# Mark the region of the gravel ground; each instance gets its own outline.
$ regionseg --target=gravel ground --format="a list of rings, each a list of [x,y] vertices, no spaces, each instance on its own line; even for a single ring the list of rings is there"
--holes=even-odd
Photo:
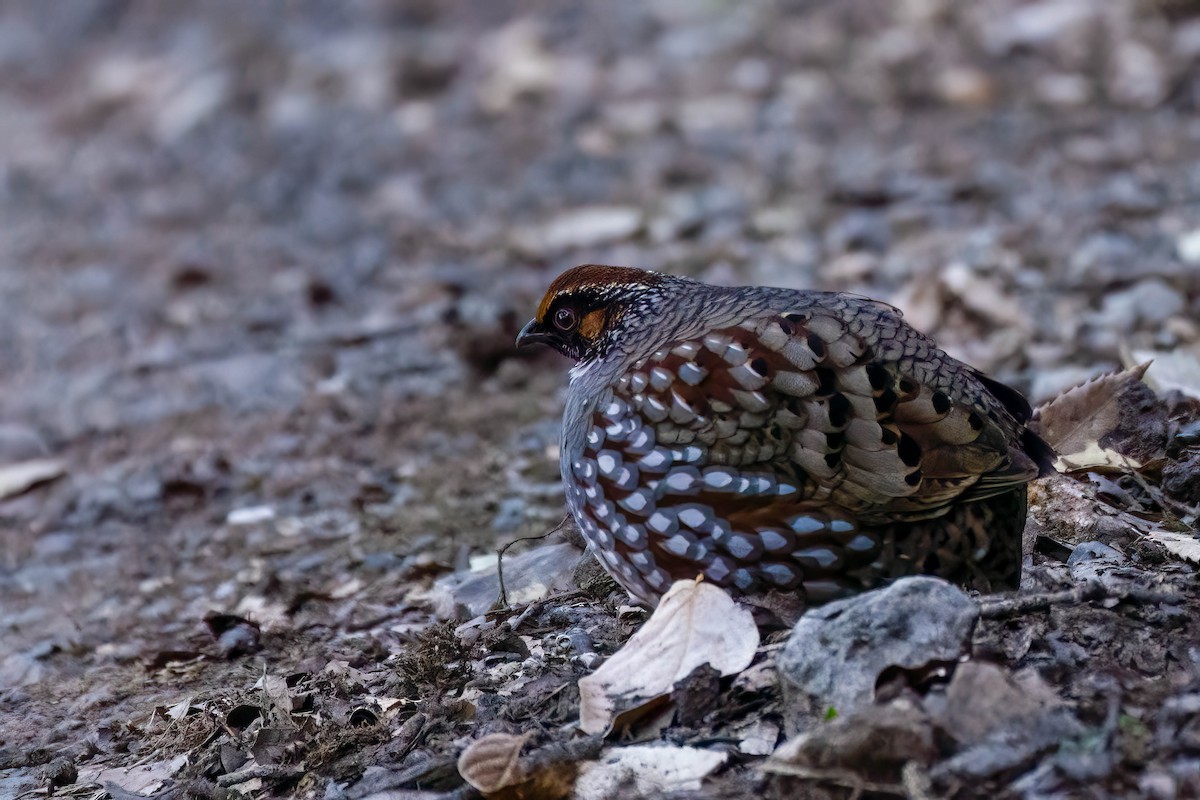
[[[890,301],[952,353],[1045,401],[1091,376],[1156,356],[1148,377],[1165,398],[1200,355],[1200,6],[1183,0],[712,2],[200,2],[183,5],[84,0],[0,5],[0,467],[38,460],[46,470],[29,492],[0,491],[0,797],[45,790],[90,797],[137,766],[198,796],[368,797],[363,786],[465,793],[453,769],[437,773],[471,738],[498,725],[554,737],[578,712],[574,683],[587,661],[562,658],[522,703],[477,697],[495,667],[438,619],[434,581],[518,536],[543,533],[563,517],[554,453],[566,364],[551,354],[516,353],[509,345],[554,274],[578,262],[634,264],[720,282],[847,290]],[[1177,603],[1087,602],[986,621],[978,637],[1007,667],[1051,685],[1081,728],[1005,769],[969,774],[935,758],[933,792],[960,797],[1200,797],[1200,602],[1191,568],[1127,542],[1123,558],[1187,595]],[[603,655],[620,645],[638,621],[605,586],[537,618],[532,637],[584,626]],[[270,689],[285,678],[296,712],[318,727],[276,749],[237,712]],[[797,796],[743,758],[694,796]],[[1200,455],[1175,473],[1176,495],[1200,503]],[[230,789],[240,747],[273,770]],[[854,790],[827,776],[801,780],[810,796],[845,797]],[[763,701],[728,713],[776,713],[780,699],[765,688]]]

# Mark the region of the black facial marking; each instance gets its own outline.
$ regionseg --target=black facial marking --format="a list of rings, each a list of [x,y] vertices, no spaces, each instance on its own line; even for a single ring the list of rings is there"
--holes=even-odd
[[[807,338],[807,342],[810,349],[819,360],[825,358],[827,351],[825,341],[815,334],[810,333]]]
[[[766,376],[768,372],[768,365],[766,359],[762,357],[757,357],[750,362],[750,368],[760,376]]]

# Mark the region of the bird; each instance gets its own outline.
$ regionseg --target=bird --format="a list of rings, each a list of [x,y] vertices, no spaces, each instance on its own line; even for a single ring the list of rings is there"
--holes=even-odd
[[[653,607],[675,581],[700,578],[744,597],[777,592],[795,595],[804,608],[851,596],[908,575],[930,574],[985,593],[1019,586],[1028,483],[1053,471],[1054,451],[1030,428],[1031,406],[1019,392],[948,355],[886,303],[845,293],[749,286],[725,287],[633,267],[588,264],[568,269],[552,282],[516,345],[546,344],[572,360],[561,431],[560,466],[568,509],[603,567],[633,597]]]

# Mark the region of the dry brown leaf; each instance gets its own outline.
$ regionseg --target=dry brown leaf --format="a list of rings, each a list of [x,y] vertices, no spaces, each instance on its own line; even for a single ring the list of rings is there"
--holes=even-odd
[[[1096,443],[1120,426],[1120,405],[1118,399],[1121,387],[1132,381],[1140,381],[1149,364],[1145,363],[1123,371],[1101,375],[1068,391],[1038,408],[1037,413],[1039,433],[1060,455],[1058,468],[1068,471],[1109,464],[1109,457]]]
[[[38,459],[0,466],[0,500],[21,494],[39,484],[58,478],[65,473],[65,464],[61,459]]]
[[[521,750],[529,738],[528,734],[518,736],[504,733],[492,733],[484,736],[470,744],[460,755],[457,762],[458,771],[470,785],[486,796],[526,781],[527,774],[519,758]]]
[[[1147,533],[1147,538],[1160,544],[1171,553],[1185,560],[1200,564],[1200,538],[1193,534],[1162,530],[1154,530]]]
[[[292,699],[286,679],[282,676],[272,675],[263,675],[258,682],[258,686],[262,691],[261,705],[264,721],[268,727],[289,730],[293,730],[298,726],[292,716]]]
[[[582,764],[586,764],[600,752],[600,740],[576,740],[571,743],[551,744],[542,749],[522,754],[522,749],[532,734],[519,735],[495,733],[482,737],[467,747],[458,758],[457,767],[463,778],[489,800],[564,800],[572,795],[574,784]]]
[[[904,764],[913,761],[923,764],[930,764],[937,756],[933,725],[925,711],[907,700],[895,700],[888,704],[862,709],[806,730],[781,744],[761,768],[764,772],[809,778],[816,771],[834,770],[863,779],[867,775],[883,776],[892,773],[894,779],[899,777]]]
[[[618,705],[625,709],[641,704],[668,693],[676,683],[707,662],[723,676],[740,672],[750,664],[760,640],[751,611],[737,604],[721,587],[698,581],[678,581],[664,596],[654,613],[621,649],[592,674],[579,680],[581,699],[580,728],[591,735],[608,730]]]

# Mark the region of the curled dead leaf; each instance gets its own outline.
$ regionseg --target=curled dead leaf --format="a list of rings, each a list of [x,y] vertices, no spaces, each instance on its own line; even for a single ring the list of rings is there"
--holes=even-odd
[[[458,771],[470,785],[486,796],[526,781],[526,771],[519,758],[521,750],[529,738],[529,734],[521,735],[494,733],[483,736],[470,744],[460,755],[457,762]]]
[[[65,464],[61,459],[45,458],[5,465],[0,465],[0,499],[16,496],[38,485],[61,477],[66,471]]]
[[[1167,550],[1178,557],[1194,563],[1200,564],[1200,538],[1193,534],[1159,529],[1148,532],[1147,538],[1160,544]]]
[[[678,581],[664,596],[653,614],[620,650],[591,675],[580,679],[580,729],[593,735],[608,730],[618,706],[627,709],[649,702],[671,691],[675,684],[703,664],[709,664],[723,676],[738,673],[750,665],[759,643],[759,636],[751,611],[736,603],[726,591],[712,584],[695,581]]]
[[[1139,462],[1102,443],[1136,423],[1125,409],[1122,396],[1135,390],[1149,366],[1148,362],[1123,371],[1104,374],[1073,388],[1038,408],[1036,412],[1038,432],[1060,455],[1055,467],[1062,471],[1076,471],[1102,467],[1118,467],[1139,468]]]

